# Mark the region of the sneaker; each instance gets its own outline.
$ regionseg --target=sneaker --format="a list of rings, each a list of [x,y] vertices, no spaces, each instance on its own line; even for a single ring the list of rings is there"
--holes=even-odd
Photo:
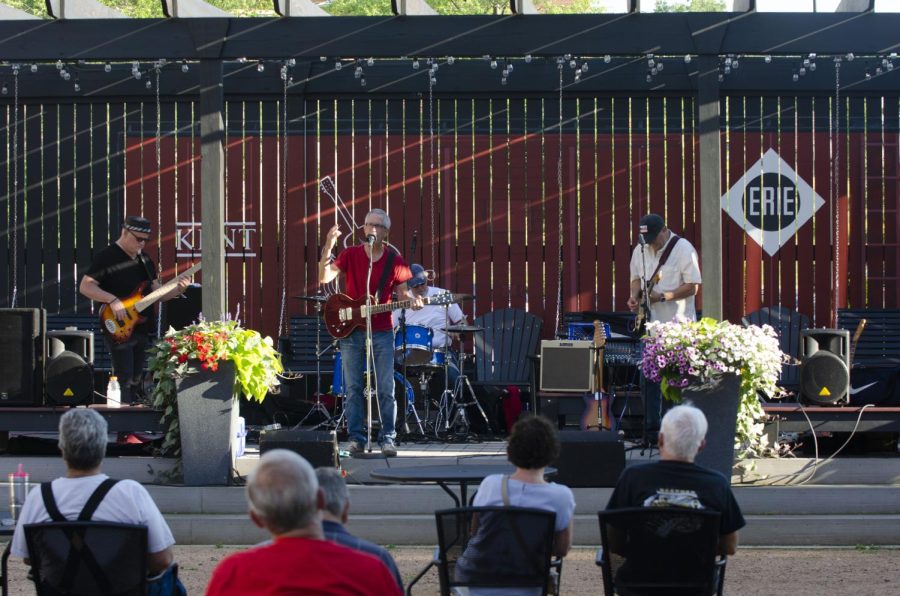
[[[355,441],[351,441],[349,445],[347,450],[350,456],[352,457],[363,453],[366,447],[361,443]]]
[[[381,446],[382,455],[386,457],[395,457],[397,454],[397,450],[392,440],[385,440]]]

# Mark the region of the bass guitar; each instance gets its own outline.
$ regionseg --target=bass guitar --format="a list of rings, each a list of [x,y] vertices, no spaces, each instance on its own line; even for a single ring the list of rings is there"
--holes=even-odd
[[[595,358],[594,363],[594,391],[584,395],[585,407],[580,422],[581,430],[600,430],[609,428],[608,405],[603,389],[603,371],[606,337],[601,321],[595,319],[593,323],[594,327],[592,346]]]
[[[410,308],[414,301],[410,299],[381,304],[374,304],[374,298],[370,298],[372,305],[366,307],[366,296],[356,299],[338,292],[327,299],[324,306],[324,316],[326,328],[331,336],[337,339],[345,338],[358,328],[365,328],[367,315],[374,315],[398,309]],[[434,296],[423,298],[423,303],[427,305],[445,305],[461,302],[470,296],[462,294],[454,294],[448,292]]]
[[[118,344],[124,343],[132,337],[135,327],[148,319],[140,314],[159,300],[176,286],[181,280],[190,276],[200,270],[202,263],[197,263],[169,282],[145,296],[142,294],[150,282],[143,282],[132,294],[127,297],[119,299],[126,312],[124,319],[117,319],[111,307],[107,304],[102,307],[99,312],[101,330],[113,343]]]

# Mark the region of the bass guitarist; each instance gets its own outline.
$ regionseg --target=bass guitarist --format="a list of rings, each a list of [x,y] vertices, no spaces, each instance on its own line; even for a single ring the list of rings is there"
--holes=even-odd
[[[328,231],[319,264],[319,281],[324,284],[333,281],[339,274],[344,273],[346,293],[350,298],[359,299],[369,294],[375,298],[375,303],[389,303],[395,290],[399,299],[409,299],[414,310],[423,307],[423,299],[410,292],[406,282],[413,276],[410,269],[400,255],[385,243],[391,224],[388,214],[382,209],[373,209],[366,215],[364,225],[365,243],[346,248],[334,259],[332,253],[342,232],[336,224]],[[376,388],[381,419],[381,430],[378,442],[385,457],[396,457],[395,434],[396,405],[394,395],[394,338],[391,312],[387,311],[371,316],[372,336],[372,350],[375,374],[372,383]],[[366,361],[366,328],[359,328],[340,340],[344,382],[347,395],[348,450],[351,456],[361,455],[366,447],[366,435],[363,430],[365,373],[369,368]],[[369,271],[370,258],[372,263],[371,275]]]
[[[627,305],[639,318],[646,316],[649,321],[671,322],[677,317],[689,320],[696,320],[695,297],[702,282],[697,251],[687,239],[679,237],[667,228],[662,217],[657,214],[648,214],[639,219],[639,243],[634,249],[630,263],[630,295]],[[655,444],[662,413],[662,398],[659,385],[642,378],[641,386],[644,409],[644,444]]]
[[[143,217],[131,215],[126,218],[117,240],[97,253],[80,283],[79,290],[82,295],[97,302],[108,305],[117,319],[122,320],[127,317],[125,307],[120,299],[128,297],[145,285],[144,293],[159,288],[155,266],[151,258],[142,252],[150,238],[151,223]],[[142,378],[150,330],[153,326],[152,315],[136,326],[130,340],[118,344],[107,335],[103,337],[111,356],[113,372],[120,380],[122,404],[133,405],[143,396]],[[190,282],[187,277],[178,281],[171,291],[160,299],[168,300],[182,293]]]

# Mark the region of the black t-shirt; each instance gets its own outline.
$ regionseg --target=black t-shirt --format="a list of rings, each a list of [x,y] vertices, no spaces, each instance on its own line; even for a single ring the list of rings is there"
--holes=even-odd
[[[616,509],[647,506],[678,506],[710,510],[721,512],[720,533],[724,535],[737,531],[746,524],[728,481],[721,473],[691,463],[671,461],[662,461],[625,468],[607,504],[607,509]]]
[[[134,260],[117,244],[113,243],[96,254],[89,269],[84,273],[98,282],[100,288],[120,298],[128,297],[143,285],[156,279],[156,269],[151,259],[141,252]],[[140,329],[147,329],[153,319],[153,309],[149,308],[140,314],[148,318],[148,322],[138,327]]]

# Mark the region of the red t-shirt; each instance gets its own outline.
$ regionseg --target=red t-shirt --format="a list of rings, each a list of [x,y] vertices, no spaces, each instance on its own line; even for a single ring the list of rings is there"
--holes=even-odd
[[[365,251],[365,245],[355,245],[344,250],[337,256],[334,265],[345,274],[346,291],[349,296],[354,299],[362,298],[365,294],[365,284],[369,263],[369,258]],[[389,303],[395,286],[404,283],[412,277],[412,273],[404,260],[400,255],[396,254],[382,293],[377,299],[377,303]],[[387,251],[393,249],[386,247],[384,253],[373,265],[369,289],[369,293],[374,295],[376,291],[387,261]],[[392,324],[391,311],[377,314],[372,317],[372,325],[373,331],[389,331],[393,328]]]
[[[230,555],[215,568],[206,590],[206,596],[231,595],[257,595],[296,594],[345,596],[376,595],[401,596],[400,589],[385,565],[376,557],[328,541],[305,538],[279,538],[273,543]]]

